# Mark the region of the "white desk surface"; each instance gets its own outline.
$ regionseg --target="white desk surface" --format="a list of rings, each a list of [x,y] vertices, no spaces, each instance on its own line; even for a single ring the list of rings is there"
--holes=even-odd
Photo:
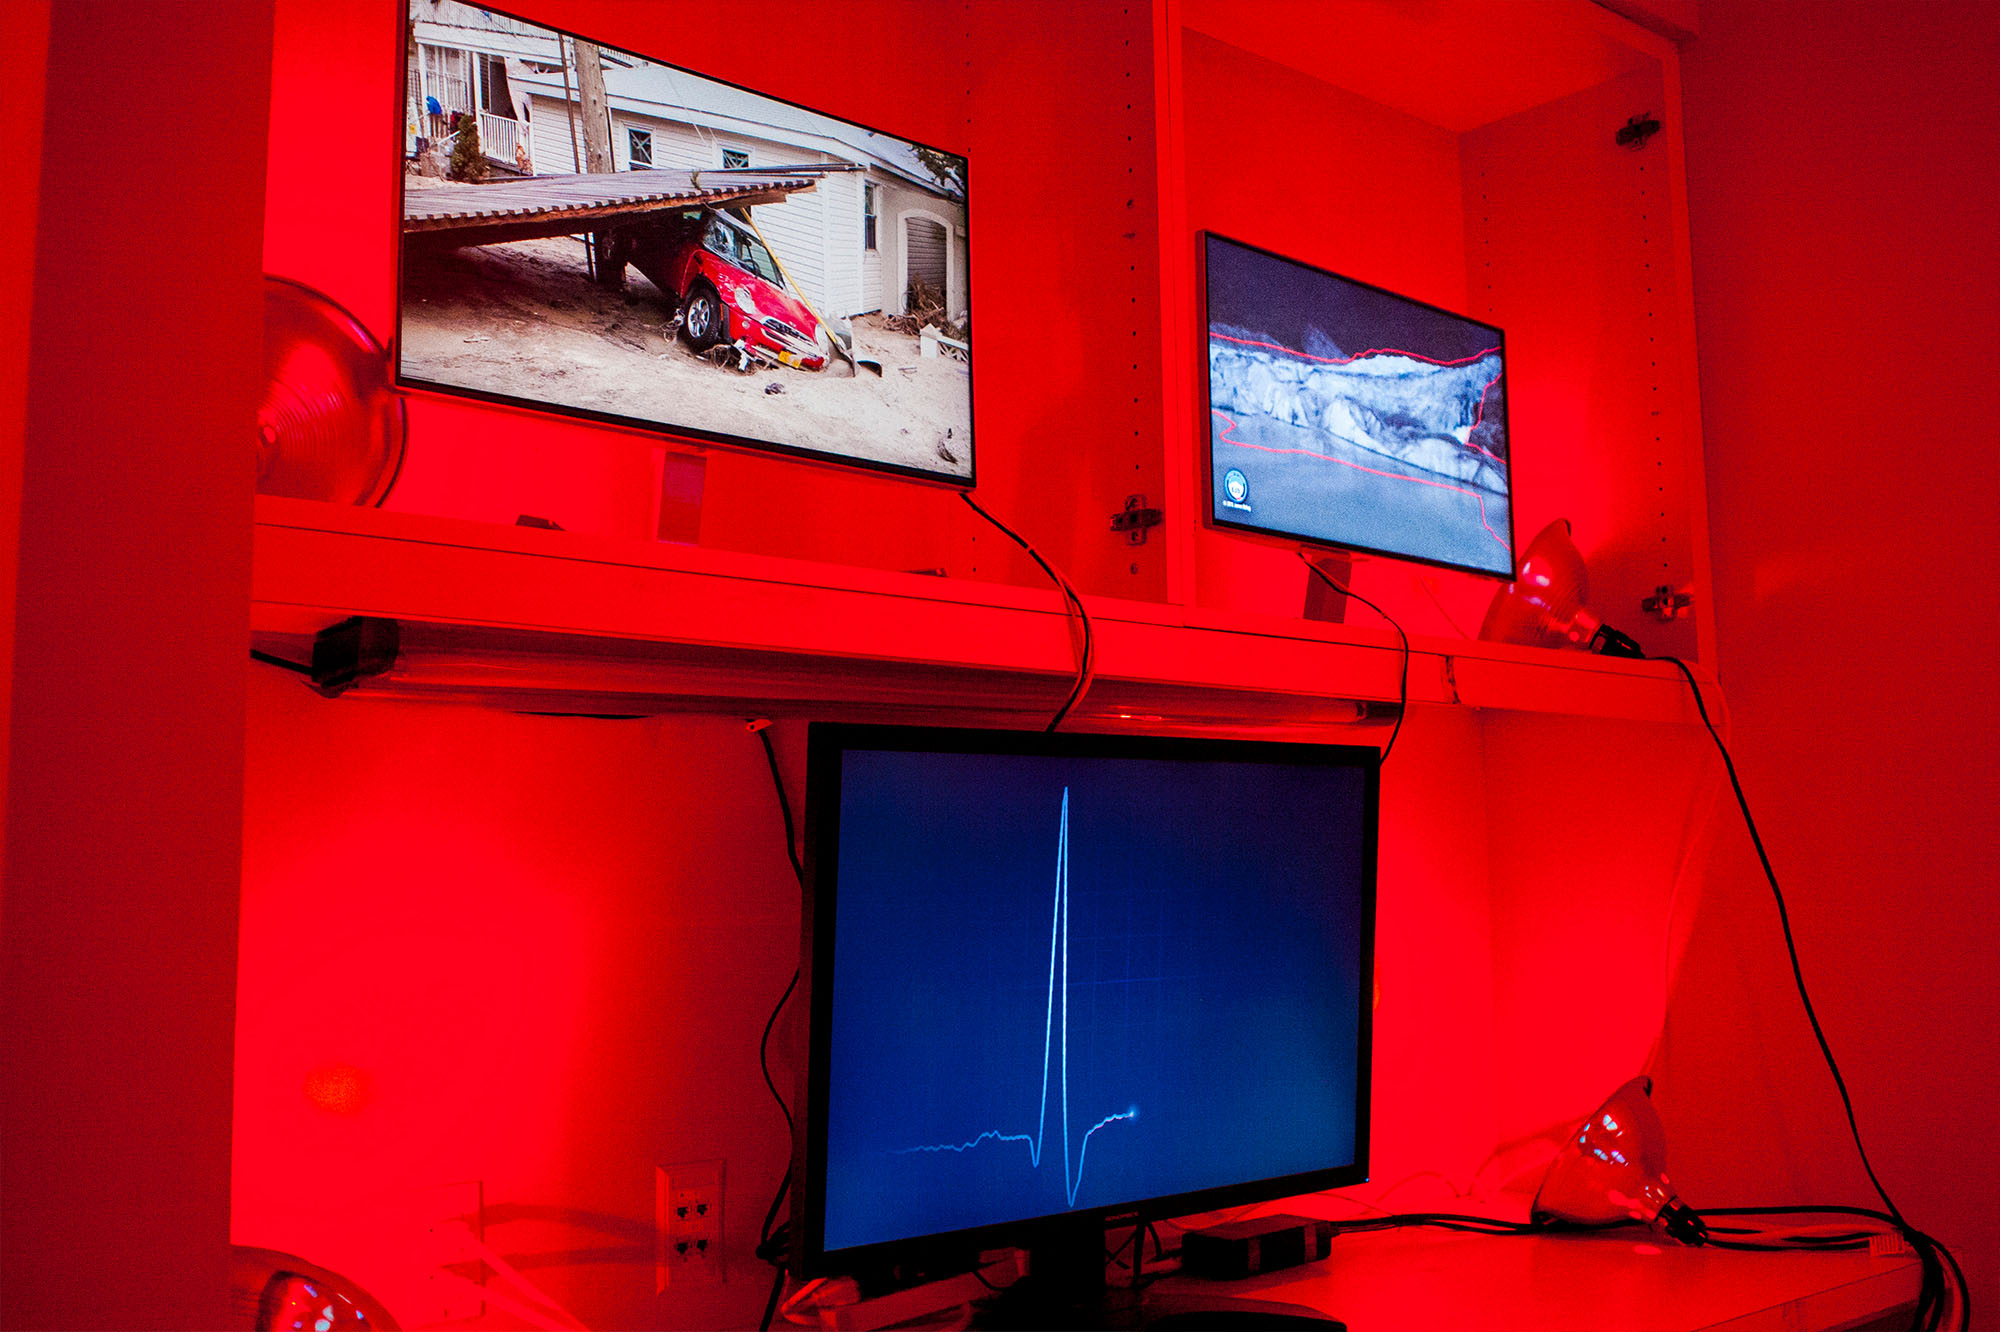
[[[1745,1252],[1681,1246],[1638,1229],[1593,1235],[1499,1236],[1415,1228],[1336,1236],[1329,1259],[1236,1282],[1214,1282],[1176,1275],[1161,1278],[1146,1291],[1147,1309],[1296,1306],[1340,1319],[1354,1332],[1685,1332],[1725,1328],[1732,1332],[1796,1332],[1858,1328],[1895,1309],[1914,1307],[1921,1267],[1912,1253],[1876,1259],[1865,1252]]]

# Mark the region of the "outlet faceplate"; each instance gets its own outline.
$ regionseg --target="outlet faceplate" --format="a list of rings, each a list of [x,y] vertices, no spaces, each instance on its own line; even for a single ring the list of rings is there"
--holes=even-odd
[[[726,1281],[724,1257],[724,1161],[714,1160],[657,1166],[655,1173],[656,1229],[656,1291],[663,1291],[670,1285],[715,1285]]]

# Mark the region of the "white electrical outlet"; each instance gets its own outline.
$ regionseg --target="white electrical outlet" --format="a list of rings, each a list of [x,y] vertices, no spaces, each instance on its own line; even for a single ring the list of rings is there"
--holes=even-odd
[[[663,1291],[670,1285],[711,1285],[725,1282],[723,1206],[724,1161],[714,1160],[655,1167],[656,1230],[656,1290]]]

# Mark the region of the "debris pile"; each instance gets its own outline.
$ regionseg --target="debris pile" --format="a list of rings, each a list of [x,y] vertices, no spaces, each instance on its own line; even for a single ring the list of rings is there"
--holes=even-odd
[[[947,319],[944,293],[921,278],[912,278],[906,298],[906,311],[902,314],[884,317],[883,323],[887,328],[909,335],[919,334],[924,327],[936,328],[947,337],[963,342],[969,338],[969,318],[954,321]]]

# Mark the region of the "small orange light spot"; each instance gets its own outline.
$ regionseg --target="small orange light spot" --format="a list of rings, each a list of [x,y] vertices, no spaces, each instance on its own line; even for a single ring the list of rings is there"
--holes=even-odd
[[[1633,1245],[1633,1252],[1638,1255],[1647,1256],[1657,1256],[1662,1253],[1662,1249],[1656,1245],[1645,1243]]]
[[[360,1114],[372,1098],[372,1079],[365,1071],[347,1063],[334,1063],[321,1066],[308,1072],[303,1083],[303,1093],[311,1104],[330,1113],[350,1117]]]

